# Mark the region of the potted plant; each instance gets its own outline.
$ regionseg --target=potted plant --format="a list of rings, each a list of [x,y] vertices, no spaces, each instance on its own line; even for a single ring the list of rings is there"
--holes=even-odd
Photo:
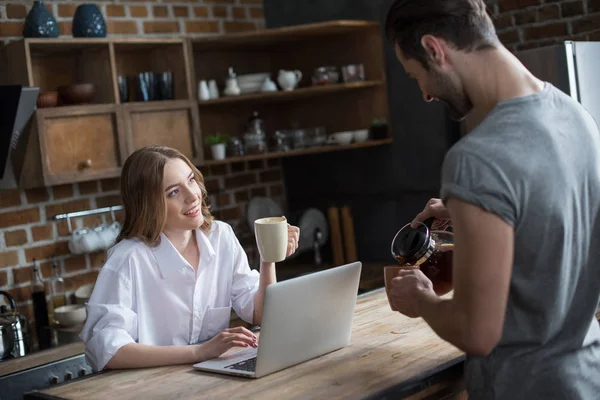
[[[207,145],[211,146],[212,155],[213,160],[220,160],[225,159],[226,151],[226,144],[229,138],[228,135],[224,135],[220,133],[217,133],[213,135],[208,135],[205,140]]]
[[[384,139],[388,137],[388,124],[386,118],[376,118],[372,120],[370,129],[372,138],[377,140],[378,139]]]

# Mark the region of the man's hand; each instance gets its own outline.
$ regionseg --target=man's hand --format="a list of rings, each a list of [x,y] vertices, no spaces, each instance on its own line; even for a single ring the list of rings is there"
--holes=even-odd
[[[421,271],[415,268],[408,270],[400,270],[397,277],[392,280],[390,294],[392,304],[394,308],[403,314],[411,318],[419,317],[417,302],[419,297],[424,295],[429,296],[436,296],[432,283]]]

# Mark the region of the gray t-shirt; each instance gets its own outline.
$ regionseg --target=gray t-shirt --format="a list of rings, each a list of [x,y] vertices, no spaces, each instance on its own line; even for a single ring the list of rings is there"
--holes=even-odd
[[[600,294],[600,134],[596,122],[581,105],[547,82],[544,89],[533,95],[500,102],[479,126],[453,146],[446,156],[443,166],[441,196],[444,202],[450,197],[462,199],[499,216],[514,228],[514,261],[503,332],[500,342],[488,357],[467,357],[466,378],[470,399],[600,399],[600,328],[595,316]]]

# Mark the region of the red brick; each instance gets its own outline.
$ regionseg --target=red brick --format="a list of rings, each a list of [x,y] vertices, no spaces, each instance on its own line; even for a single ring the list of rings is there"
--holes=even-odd
[[[25,286],[18,287],[5,290],[14,298],[15,302],[20,303],[31,300],[31,289],[29,285],[25,285]]]
[[[0,270],[0,287],[2,287],[8,285],[8,274],[7,270]]]
[[[262,5],[263,4],[263,0],[241,0],[241,4],[258,4]]]
[[[63,35],[71,35],[72,33],[72,22],[70,21],[60,21],[59,24],[60,34]]]
[[[269,188],[270,195],[271,197],[282,196],[284,195],[284,187],[281,185],[274,185]]]
[[[31,302],[27,302],[29,303],[25,303],[17,304],[17,311],[24,316],[29,320],[33,320],[34,317],[33,306]]]
[[[567,28],[567,24],[562,22],[556,22],[543,25],[537,26],[526,27],[524,33],[524,39],[527,41],[534,40],[543,39],[551,37],[564,36],[568,34]]]
[[[0,191],[0,208],[4,208],[9,207],[21,205],[20,191],[16,190],[9,191]]]
[[[234,0],[204,0],[204,3],[222,3],[233,4],[234,2]]]
[[[92,268],[97,267],[102,267],[106,261],[107,255],[108,254],[105,251],[99,252],[90,253],[89,256]]]
[[[498,33],[499,40],[504,44],[517,43],[520,39],[519,35],[519,31],[516,29],[508,29]]]
[[[267,166],[270,167],[274,167],[282,165],[280,159],[276,158],[270,158],[272,159],[267,159]]]
[[[249,8],[249,10],[250,18],[255,19],[264,19],[264,13],[263,8],[253,7],[251,8]]]
[[[96,181],[91,181],[87,182],[82,182],[78,183],[78,189],[80,194],[82,195],[93,194],[98,192],[98,182]]]
[[[68,247],[68,241],[63,241],[61,242],[57,242],[46,245],[30,248],[25,250],[25,256],[27,262],[31,262],[35,259],[39,260],[48,259],[53,256],[57,256],[66,255],[70,253]]]
[[[103,224],[102,216],[100,215],[93,215],[91,216],[86,216],[81,218],[82,224],[85,227],[89,228],[93,228],[99,226]]]
[[[87,267],[86,263],[86,259],[84,255],[78,255],[78,256],[67,258],[64,261],[65,272],[67,273],[71,273],[77,271],[85,270]]]
[[[231,177],[227,177],[225,180],[225,187],[229,189],[232,188],[236,188],[245,186],[253,184],[257,182],[256,175],[255,173],[248,173],[244,174]]]
[[[579,0],[580,1],[577,1],[565,2],[561,4],[562,12],[562,16],[565,17],[570,17],[578,15],[582,15],[584,12],[583,6],[583,2]],[[589,10],[589,6],[588,4],[588,8]]]
[[[209,11],[208,7],[204,6],[197,6],[195,7],[194,8],[194,14],[196,17],[200,17],[204,18],[208,17],[208,13]]]
[[[529,9],[519,12],[515,13],[514,17],[515,23],[518,26],[532,23],[536,22],[537,18],[537,10],[535,9]]]
[[[133,21],[122,21],[109,20],[106,21],[107,29],[108,34],[138,34],[137,24]]]
[[[72,198],[74,195],[73,185],[71,184],[65,184],[67,185],[53,186],[52,189],[54,195],[54,199],[61,199]]]
[[[600,0],[588,0],[587,12],[591,14],[596,12],[600,12]]]
[[[552,4],[539,8],[538,11],[538,22],[543,22],[554,19],[558,19],[560,16],[560,9],[558,5]]]
[[[242,213],[240,207],[237,206],[232,208],[217,211],[218,219],[221,220],[225,221],[234,220],[242,217]]]
[[[10,212],[0,213],[0,228],[4,228],[27,224],[41,221],[40,220],[40,212],[38,207],[15,211]]]
[[[53,231],[51,223],[46,225],[36,226],[31,228],[33,241],[35,242],[39,241],[48,240],[52,239],[53,235]]]
[[[121,205],[122,203],[120,195],[111,195],[107,196],[101,197],[96,198],[96,203],[98,207],[108,207],[112,206]]]
[[[572,22],[572,29],[574,34],[585,32],[593,31],[597,30],[600,25],[600,14],[596,14],[594,15],[588,15],[581,19]]]
[[[501,12],[523,9],[523,8],[540,4],[540,0],[504,0],[499,3],[499,7]]]
[[[212,165],[209,170],[211,175],[225,175],[227,172],[227,164],[218,164],[216,165]]]
[[[110,191],[116,191],[120,190],[120,180],[119,178],[115,178],[113,179],[107,179],[100,181],[101,185],[101,190],[105,192]]]
[[[264,160],[259,160],[254,160],[248,161],[248,169],[251,170],[256,170],[263,169],[264,167]]]
[[[153,6],[153,16],[162,18],[167,17],[169,16],[168,7],[166,6]]]
[[[185,24],[185,29],[186,33],[219,33],[219,24],[215,21],[187,21]]]
[[[0,253],[0,268],[10,266],[17,265],[19,264],[19,260],[18,253],[17,251],[7,251],[9,252],[4,252]]]
[[[37,260],[36,262],[37,264],[42,277],[42,278],[46,278],[51,276],[53,274],[52,267],[52,263],[50,262],[45,262],[37,263]]]
[[[63,278],[65,279],[65,290],[70,291],[75,290],[80,287],[87,284],[95,283],[98,275],[98,271],[92,271],[70,277]]]
[[[49,200],[49,196],[48,189],[44,187],[43,188],[39,188],[31,189],[25,191],[27,201],[29,204],[33,204],[43,202],[45,202]]]
[[[61,17],[73,17],[74,14],[77,7],[77,5],[75,4],[70,4],[66,3],[68,4],[58,4],[58,16]]]
[[[58,214],[62,214],[67,213],[87,210],[91,208],[89,199],[79,199],[66,202],[55,204],[45,206],[46,214],[46,218],[49,219]]]
[[[68,230],[68,223],[66,220],[56,221],[57,228],[57,232],[59,237],[63,237],[68,236],[71,234]],[[71,224],[72,230],[76,230],[75,220],[71,220]]]
[[[256,31],[256,25],[252,22],[230,21],[225,21],[223,24],[223,28],[225,29],[225,33],[234,33],[241,32]]]
[[[18,4],[12,4],[10,3],[6,5],[6,14],[8,19],[24,19],[27,15],[27,10],[25,6],[26,5]]]
[[[511,14],[502,14],[494,18],[494,24],[497,30],[498,29],[502,29],[513,26],[513,18]]]
[[[588,39],[588,40],[593,41],[600,41],[600,30],[596,31],[595,31],[589,34]]]
[[[243,172],[246,170],[246,166],[245,162],[241,161],[243,162],[235,162],[230,164],[230,168],[232,173],[236,173]]]
[[[129,8],[130,12],[130,16],[134,18],[145,17],[147,17],[148,13],[147,12],[147,8],[144,6],[136,6],[130,5]]]
[[[221,6],[213,6],[212,11],[212,13],[213,17],[218,18],[226,18],[228,13],[227,7]]]
[[[177,21],[145,21],[144,24],[144,33],[179,33],[179,26]]]
[[[267,195],[266,187],[261,187],[257,188],[252,188],[250,191],[250,198],[259,197],[266,197]]]
[[[215,196],[215,201],[214,206],[220,208],[231,205],[231,195],[228,193],[222,193]]]
[[[234,19],[236,19],[243,20],[247,18],[246,15],[246,9],[243,7],[233,7],[232,10],[232,15]]]
[[[209,193],[221,191],[221,186],[218,179],[212,179],[205,179],[205,185],[206,189]]]
[[[280,181],[282,178],[282,173],[280,169],[275,169],[277,170],[264,171],[260,173],[260,181],[263,182],[269,182]]]
[[[248,190],[240,190],[235,193],[235,202],[238,203],[245,202],[249,201],[249,197]]]
[[[17,230],[13,231],[9,231],[5,232],[4,237],[5,235],[5,242],[8,247],[16,246],[20,246],[27,243],[27,235],[25,230]]]
[[[24,267],[22,268],[13,268],[12,270],[13,276],[13,280],[15,285],[23,284],[31,282],[32,279],[33,269],[32,267]]]
[[[0,37],[5,37],[22,36],[23,26],[23,22],[1,21],[0,24]]]
[[[106,16],[111,17],[125,17],[125,7],[122,5],[107,5],[106,8]]]
[[[188,17],[189,15],[189,8],[185,6],[173,6],[173,13],[175,17],[180,17],[178,18],[184,17]]]

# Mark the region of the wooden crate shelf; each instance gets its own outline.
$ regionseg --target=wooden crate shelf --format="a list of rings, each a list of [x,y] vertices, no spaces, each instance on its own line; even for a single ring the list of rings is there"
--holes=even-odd
[[[230,105],[235,103],[248,102],[255,104],[267,102],[277,102],[291,100],[302,100],[312,97],[331,94],[335,94],[348,91],[382,86],[385,83],[381,81],[362,81],[364,82],[341,83],[319,86],[306,87],[293,90],[294,91],[282,91],[267,93],[243,94],[238,96],[222,97],[210,100],[198,101],[198,105],[200,108],[220,105]]]
[[[354,143],[347,145],[327,145],[323,146],[292,150],[285,152],[269,152],[261,154],[250,155],[238,157],[230,157],[223,160],[208,160],[204,162],[204,165],[212,165],[248,161],[260,159],[281,158],[305,155],[331,152],[349,150],[372,147],[386,145],[392,143],[392,138],[376,140],[370,140],[360,143]]]
[[[299,128],[323,127],[327,133],[368,128],[374,118],[389,118],[386,78],[380,24],[373,21],[331,21],[312,24],[196,39],[180,37],[160,38],[104,38],[96,39],[70,38],[44,39],[26,38],[0,47],[0,83],[39,87],[41,94],[66,84],[90,82],[96,84],[96,94],[91,104],[38,109],[34,118],[20,185],[24,188],[43,186],[118,176],[125,158],[142,145],[165,145],[177,148],[192,159],[197,166],[265,158],[283,157],[357,149],[388,144],[391,138],[344,146],[329,146],[230,158],[218,161],[206,159],[210,152],[202,137],[218,132],[243,138],[249,117],[256,111],[264,118],[268,142],[275,131],[288,128],[297,122]],[[279,69],[300,70],[304,76],[296,89],[289,92],[259,93],[228,97],[222,95],[229,66],[238,74],[268,72],[275,83]],[[120,102],[117,77],[128,75],[130,100],[135,100],[135,76],[142,72],[172,71],[174,80],[174,100]],[[341,83],[323,86],[312,86],[311,77],[316,67],[338,66]],[[216,79],[222,96],[217,100],[197,101],[198,81]],[[341,65],[364,64],[366,81],[342,83]],[[88,151],[95,143],[103,143],[98,154]],[[61,140],[61,146],[54,146],[55,140]]]

